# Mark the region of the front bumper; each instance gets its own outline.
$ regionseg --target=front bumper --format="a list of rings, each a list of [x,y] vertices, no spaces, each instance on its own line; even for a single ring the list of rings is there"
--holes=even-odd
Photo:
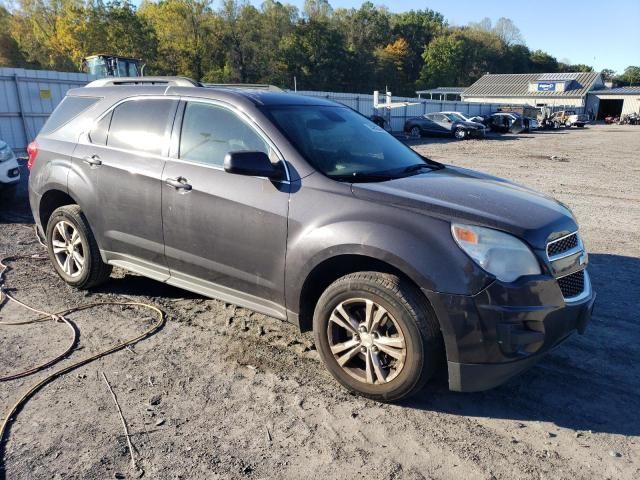
[[[441,324],[447,355],[450,389],[456,391],[481,391],[497,386],[531,366],[576,331],[583,333],[590,320],[595,300],[587,273],[584,293],[574,301],[565,301],[556,280],[542,275],[519,280],[511,284],[505,284],[496,281],[475,296],[452,295],[425,291]]]

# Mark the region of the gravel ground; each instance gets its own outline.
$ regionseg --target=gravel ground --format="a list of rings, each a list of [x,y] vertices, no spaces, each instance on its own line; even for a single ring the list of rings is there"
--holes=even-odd
[[[295,327],[236,306],[194,295],[117,269],[107,285],[89,293],[72,290],[57,277],[46,260],[26,259],[13,260],[5,282],[16,297],[52,312],[87,302],[131,299],[153,303],[167,312],[168,322],[160,332],[129,349],[110,355],[55,380],[36,395],[15,418],[0,461],[7,479],[86,479],[131,478],[178,479],[276,478],[529,479],[640,479],[640,373],[637,369],[640,291],[640,127],[596,126],[587,129],[538,133],[459,142],[429,139],[411,142],[416,149],[436,160],[490,172],[554,195],[575,211],[590,255],[593,284],[599,295],[594,318],[584,337],[576,335],[533,368],[502,387],[476,394],[448,393],[444,379],[434,382],[415,398],[400,405],[381,404],[348,394],[324,371],[310,337],[297,333]],[[70,315],[80,330],[79,346],[68,359],[38,375],[0,384],[0,421],[10,406],[37,381],[55,370],[146,330],[152,321],[148,312],[138,308],[103,307]],[[36,365],[67,346],[70,337],[64,324],[46,322],[18,327],[0,327],[0,377]],[[13,204],[0,206],[0,255],[42,253],[34,237],[23,188]],[[101,373],[109,378],[128,424],[140,471],[132,469],[119,415]],[[7,303],[0,305],[0,317],[7,322],[26,318],[24,312]]]

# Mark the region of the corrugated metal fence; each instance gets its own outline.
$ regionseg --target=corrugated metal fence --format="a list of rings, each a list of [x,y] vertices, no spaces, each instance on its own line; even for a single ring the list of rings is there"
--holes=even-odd
[[[391,109],[391,130],[398,133],[403,130],[405,121],[409,118],[419,116],[427,113],[445,111],[457,111],[468,117],[479,115],[485,115],[495,112],[502,104],[454,102],[450,101],[427,100],[414,98],[393,96],[393,103],[402,102],[408,102],[416,104]],[[364,115],[369,116],[374,114],[373,101],[373,95],[362,94],[309,91],[297,91],[300,95],[319,97],[342,103],[358,111]],[[379,101],[384,103],[384,98],[382,94]],[[382,109],[377,113],[382,115]]]
[[[50,114],[64,96],[69,89],[83,86],[96,77],[86,74],[50,71],[7,68],[0,68],[0,139],[4,140],[17,152],[25,151],[27,145],[36,135]]]

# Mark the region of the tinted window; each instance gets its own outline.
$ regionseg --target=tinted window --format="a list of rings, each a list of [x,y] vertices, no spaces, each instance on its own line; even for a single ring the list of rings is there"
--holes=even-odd
[[[226,154],[233,151],[261,151],[269,154],[269,148],[267,143],[249,126],[234,113],[222,107],[194,102],[186,105],[182,126],[182,130],[180,142],[180,158],[191,161],[219,166],[223,165]]]
[[[107,141],[107,146],[119,148],[154,154],[161,154],[167,138],[166,131],[170,117],[175,108],[175,101],[162,99],[143,99],[124,102],[114,109]]]
[[[86,97],[80,97],[66,96],[50,116],[39,133],[44,134],[50,133],[58,129],[70,121],[99,100],[98,98]]]
[[[100,145],[106,145],[109,129],[110,124],[112,116],[112,112],[110,112],[97,122],[89,134],[89,139],[93,144]]]

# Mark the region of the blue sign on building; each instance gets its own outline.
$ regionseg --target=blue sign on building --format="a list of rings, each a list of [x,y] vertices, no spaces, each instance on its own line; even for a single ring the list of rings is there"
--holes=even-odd
[[[552,82],[539,82],[537,85],[537,90],[541,92],[552,92],[556,90],[556,83]]]

